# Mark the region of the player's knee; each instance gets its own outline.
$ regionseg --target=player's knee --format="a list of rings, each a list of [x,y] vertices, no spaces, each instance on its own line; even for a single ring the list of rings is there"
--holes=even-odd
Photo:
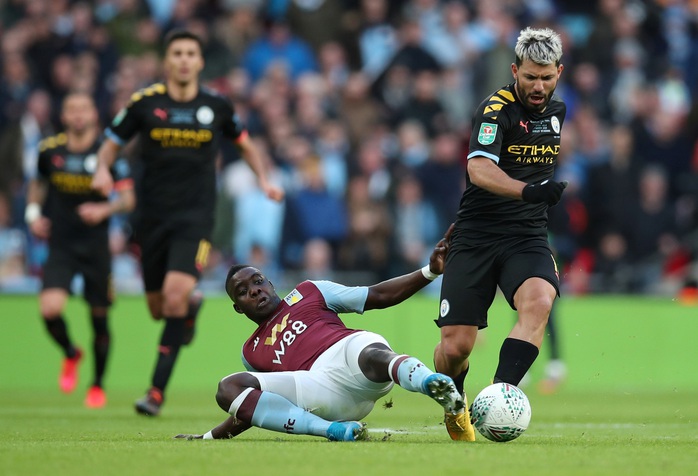
[[[56,318],[60,316],[62,312],[62,304],[51,300],[42,300],[40,303],[40,312],[44,319],[49,319]]]
[[[535,316],[539,322],[546,322],[553,305],[554,298],[546,294],[541,293],[526,300],[520,305],[518,309],[520,314],[524,314],[530,316]]]
[[[446,338],[441,341],[439,348],[443,358],[450,362],[459,362],[464,361],[469,357],[472,350],[472,345],[467,341],[463,339],[451,338]]]
[[[185,316],[188,309],[188,293],[182,291],[177,289],[172,289],[163,291],[162,314],[166,316]]]
[[[247,388],[260,388],[257,380],[246,372],[240,372],[228,376],[224,378],[219,382],[216,396],[216,400],[220,408],[227,412],[235,399]]]

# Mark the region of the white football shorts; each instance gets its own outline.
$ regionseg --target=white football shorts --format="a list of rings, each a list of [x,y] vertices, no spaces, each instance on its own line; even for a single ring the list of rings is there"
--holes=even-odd
[[[259,379],[261,391],[267,391],[283,396],[294,404],[330,421],[353,420],[360,420],[371,412],[376,401],[389,393],[393,386],[393,382],[378,383],[368,380],[360,370],[358,360],[360,352],[370,344],[379,343],[391,347],[382,336],[368,331],[360,331],[340,340],[324,352],[308,371],[262,372],[247,372]]]

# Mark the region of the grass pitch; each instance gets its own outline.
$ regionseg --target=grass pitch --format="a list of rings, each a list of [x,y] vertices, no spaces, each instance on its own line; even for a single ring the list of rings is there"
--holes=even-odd
[[[87,410],[82,403],[92,370],[87,310],[78,298],[71,301],[65,313],[72,336],[86,351],[79,388],[73,395],[62,395],[56,387],[61,355],[48,338],[38,315],[36,297],[0,296],[0,474],[7,475],[239,474],[334,475],[430,474],[607,475],[694,474],[698,469],[698,381],[695,366],[698,359],[698,309],[663,299],[615,297],[565,298],[558,303],[558,325],[562,338],[562,351],[570,373],[563,387],[555,395],[540,395],[534,386],[548,357],[545,345],[532,371],[533,383],[525,389],[533,409],[532,423],[524,435],[511,443],[492,443],[481,437],[473,444],[450,441],[441,422],[440,407],[426,397],[395,388],[366,419],[372,440],[353,444],[328,442],[320,438],[292,436],[253,428],[231,441],[184,441],[171,438],[178,433],[204,433],[227,416],[215,405],[214,396],[219,378],[242,369],[238,351],[255,324],[234,313],[225,297],[213,297],[206,299],[193,346],[183,350],[168,391],[162,415],[156,419],[137,416],[131,405],[148,387],[161,325],[149,320],[143,297],[120,297],[112,312],[113,351],[106,382],[109,402],[104,410]],[[433,324],[438,304],[432,297],[418,296],[392,309],[344,318],[348,325],[382,333],[398,352],[414,354],[429,365],[439,331]],[[499,347],[515,316],[502,300],[497,301],[490,314],[490,327],[482,332],[474,353],[466,387],[470,400],[488,383],[495,369]]]

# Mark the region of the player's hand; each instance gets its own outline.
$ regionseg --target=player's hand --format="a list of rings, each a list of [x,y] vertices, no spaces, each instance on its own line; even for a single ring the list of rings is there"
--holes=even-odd
[[[281,202],[284,198],[286,192],[281,188],[273,185],[267,184],[262,184],[261,187],[267,197],[277,202]]]
[[[51,225],[51,220],[44,216],[41,216],[35,220],[29,225],[29,229],[32,234],[38,238],[44,240],[48,239],[50,235]]]
[[[429,267],[431,272],[438,275],[442,274],[445,266],[445,261],[450,245],[451,236],[454,228],[453,222],[449,227],[444,236],[436,245],[430,257]]]
[[[201,434],[179,434],[173,437],[176,439],[185,439],[190,440],[199,439],[203,439],[203,435]]]
[[[106,197],[108,197],[112,191],[114,186],[113,178],[111,174],[107,168],[98,166],[93,176],[91,184],[91,188]]]
[[[556,182],[551,180],[547,180],[536,184],[529,184],[524,187],[522,191],[522,199],[529,203],[547,203],[548,206],[554,206],[560,201],[563,191],[568,185],[567,181]]]
[[[97,202],[87,202],[82,204],[77,208],[77,212],[83,222],[90,226],[94,226],[106,220],[111,214],[110,205],[106,202],[101,203]]]

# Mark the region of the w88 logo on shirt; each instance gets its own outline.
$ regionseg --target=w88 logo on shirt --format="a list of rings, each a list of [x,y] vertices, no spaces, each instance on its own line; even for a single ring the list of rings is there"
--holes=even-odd
[[[276,356],[272,363],[280,365],[282,364],[281,358],[286,354],[286,348],[294,343],[298,335],[302,334],[307,329],[307,325],[301,321],[290,321],[290,328],[287,328],[289,323],[288,319],[291,313],[285,315],[280,323],[273,326],[271,330],[271,334],[265,341],[265,345],[275,345],[278,340],[280,348],[274,351]]]

